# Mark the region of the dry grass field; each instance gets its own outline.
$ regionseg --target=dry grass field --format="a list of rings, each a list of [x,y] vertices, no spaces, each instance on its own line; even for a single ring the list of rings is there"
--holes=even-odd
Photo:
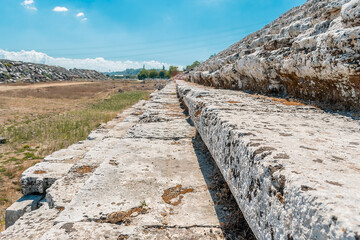
[[[4,210],[21,196],[19,180],[22,172],[29,167],[40,161],[45,156],[59,149],[64,148],[80,140],[85,139],[88,134],[99,125],[112,119],[120,112],[140,100],[148,97],[151,92],[165,82],[155,81],[109,81],[99,82],[76,82],[50,83],[27,85],[0,85],[0,136],[7,138],[7,143],[0,146],[0,230],[4,229]]]

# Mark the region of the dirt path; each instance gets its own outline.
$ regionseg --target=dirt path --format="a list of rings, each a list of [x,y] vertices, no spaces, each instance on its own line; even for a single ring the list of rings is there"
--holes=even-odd
[[[4,92],[14,90],[31,89],[35,89],[49,87],[62,86],[81,85],[90,84],[94,84],[98,82],[54,82],[52,83],[39,83],[35,84],[19,85],[0,85],[0,92]]]

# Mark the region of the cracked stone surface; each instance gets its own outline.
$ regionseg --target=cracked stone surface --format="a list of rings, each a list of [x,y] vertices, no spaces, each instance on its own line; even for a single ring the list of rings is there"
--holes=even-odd
[[[342,115],[326,112],[317,108],[285,100],[250,94],[238,91],[216,89],[182,81],[177,81],[178,92],[188,111],[198,131],[215,160],[234,195],[251,228],[259,239],[358,239],[360,232],[360,184],[360,121]]]
[[[191,81],[209,86],[234,89],[248,90],[259,93],[293,97],[307,101],[313,101],[328,108],[360,111],[360,7],[359,0],[309,0],[303,5],[292,9],[285,13],[262,29],[249,35],[218,54],[212,57],[190,72],[188,76]]]
[[[5,216],[5,221],[6,225],[5,227],[7,228],[14,224],[24,213],[33,211],[33,210],[37,209],[38,204],[41,200],[44,197],[41,195],[26,195],[21,198],[6,209]]]
[[[195,127],[185,114],[177,97],[175,83],[170,83],[163,90],[152,93],[150,100],[140,106],[133,106],[125,117],[103,136],[98,137],[99,141],[88,150],[78,161],[74,163],[65,175],[57,180],[51,187],[46,189],[46,203],[37,210],[27,213],[0,235],[0,239],[146,239],[184,239],[184,235],[189,239],[223,239],[240,235],[245,236],[250,240],[254,238],[227,186],[205,146],[197,136]],[[59,164],[59,160],[53,161],[48,160],[47,164]],[[28,223],[31,218],[36,218],[33,223]],[[65,156],[71,156],[72,152],[68,154],[63,150]],[[45,215],[40,219],[39,214]]]
[[[79,142],[68,147],[68,148],[59,150],[44,158],[43,162],[39,163],[23,172],[21,177],[22,193],[25,195],[34,193],[45,194],[46,189],[50,188],[55,181],[67,175],[67,174],[71,169],[79,167],[84,162],[89,165],[91,161],[90,159],[95,159],[95,165],[93,166],[94,170],[102,160],[98,155],[107,151],[111,145],[111,141],[110,138],[115,136],[120,137],[125,134],[128,129],[135,124],[139,117],[132,118],[132,114],[135,112],[144,111],[141,107],[144,105],[145,101],[141,101],[128,110],[126,110],[116,118],[106,124],[101,125],[99,128],[91,132],[87,139]]]

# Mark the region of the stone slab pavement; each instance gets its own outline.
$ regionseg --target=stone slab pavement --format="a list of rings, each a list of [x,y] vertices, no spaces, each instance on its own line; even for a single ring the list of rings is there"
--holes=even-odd
[[[150,100],[144,106],[145,112],[137,114],[132,114],[114,127],[107,136],[89,150],[68,172],[65,176],[59,179],[47,190],[47,203],[38,209],[23,216],[15,224],[0,235],[0,239],[32,239],[28,237],[39,239],[222,239],[242,235],[254,239],[225,182],[222,178],[205,146],[196,135],[196,130],[177,98],[175,83],[169,83],[165,88],[152,94]],[[130,122],[135,122],[125,131],[121,129],[120,125]],[[78,175],[75,170],[79,167],[84,171]],[[43,215],[44,222],[38,219],[39,215]],[[21,227],[26,228],[26,235]],[[28,221],[36,217],[32,223]]]

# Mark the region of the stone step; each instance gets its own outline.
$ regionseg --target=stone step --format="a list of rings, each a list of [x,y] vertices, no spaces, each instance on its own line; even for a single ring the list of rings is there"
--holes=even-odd
[[[40,239],[46,231],[52,227],[54,223],[54,219],[58,216],[60,210],[54,209],[56,208],[50,209],[47,203],[40,207],[40,208],[30,212],[26,213],[22,216],[11,226],[4,231],[0,233],[0,239],[7,240],[27,240]]]
[[[46,204],[51,208],[55,208],[58,213],[62,211],[67,203],[69,203],[78,190],[104,159],[99,156],[112,147],[111,140],[111,136],[125,134],[127,130],[137,122],[139,118],[139,111],[145,111],[141,108],[145,105],[145,101],[141,101],[132,107],[124,111],[113,120],[103,125],[98,129],[92,132],[87,139],[71,146],[69,148],[60,150],[46,157],[43,162],[37,164],[24,172],[21,180],[23,188],[22,190],[24,194],[39,193],[44,195],[46,191]],[[10,226],[25,213],[34,210],[33,205],[27,212],[22,208],[24,204],[21,200],[25,198],[30,198],[34,195],[29,195],[24,197],[15,203],[6,210],[6,227]],[[19,220],[20,224],[25,222]],[[22,204],[17,203],[21,201]],[[135,118],[132,116],[138,116]]]
[[[28,196],[24,196],[7,208],[5,214],[5,221],[6,225],[5,228],[7,228],[14,224],[19,218],[27,212],[30,212],[38,208],[38,206],[39,202],[43,199],[43,195],[26,195]]]
[[[77,161],[73,164],[67,173],[46,190],[47,203],[41,203],[39,209],[26,213],[12,226],[0,234],[0,239],[162,239],[166,238],[181,239],[185,236],[190,239],[235,239],[239,235],[249,239],[255,239],[245,221],[225,182],[201,139],[195,136],[196,131],[190,119],[186,116],[176,95],[175,83],[171,83],[161,90],[151,94],[151,99],[143,106],[130,109],[126,118],[119,118],[122,122],[112,126],[111,130],[98,143],[93,146]],[[70,164],[70,161],[48,160],[47,164]]]
[[[281,99],[272,98],[235,91],[215,89],[177,80],[178,93],[185,104],[198,131],[218,165],[248,222],[258,239],[359,239],[360,229],[360,121],[349,117],[323,111],[317,108]]]
[[[145,111],[141,108],[144,105],[137,105],[131,108],[134,110],[130,112],[131,117],[126,117],[123,122],[119,123],[111,130],[107,134],[104,139],[87,152],[81,160],[74,164],[67,174],[62,178],[57,181],[47,190],[46,199],[50,207],[54,207],[58,209],[63,209],[71,201],[73,197],[93,173],[95,170],[103,161],[116,155],[117,151],[116,147],[120,138],[122,138],[131,127],[136,124],[140,117],[133,118],[132,113],[136,112]]]
[[[41,194],[45,194],[45,191],[57,180],[67,174],[74,164],[83,159],[86,153],[105,138],[109,137],[108,133],[112,134],[112,129],[125,118],[130,116],[134,112],[138,112],[145,102],[142,101],[132,107],[131,110],[126,110],[115,119],[106,124],[102,124],[99,128],[91,132],[87,139],[71,146],[66,149],[59,150],[44,158],[44,161],[24,171],[21,177],[22,192],[24,195],[37,193]],[[137,121],[139,117],[135,117],[134,121],[128,121],[132,127],[131,122]],[[124,126],[119,126],[121,130]],[[115,133],[118,130],[114,129]]]
[[[227,213],[222,205],[214,203],[215,195],[209,188],[213,180],[204,177],[205,172],[211,171],[207,159],[196,146],[195,129],[189,122],[185,114],[180,118],[180,104],[176,98],[175,83],[170,83],[156,96],[152,96],[147,106],[148,111],[140,117],[141,121],[130,129],[123,138],[118,140],[111,148],[115,151],[106,151],[103,156],[105,159],[85,183],[55,220],[55,225],[43,235],[42,239],[104,239],[109,238],[119,239],[123,238],[134,239],[163,239],[168,236],[181,239],[186,235],[190,239],[225,239],[221,223],[226,222]],[[168,111],[152,111],[148,109],[155,104],[162,104],[159,108],[169,107]]]

